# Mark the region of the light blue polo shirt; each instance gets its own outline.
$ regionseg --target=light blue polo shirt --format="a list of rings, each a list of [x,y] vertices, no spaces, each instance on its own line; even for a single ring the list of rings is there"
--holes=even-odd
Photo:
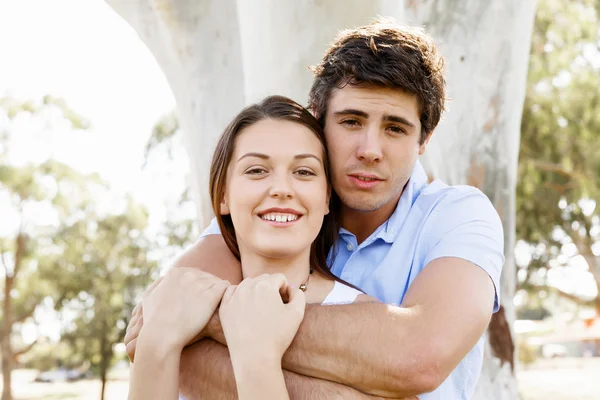
[[[498,310],[499,302],[498,293],[501,271],[504,261],[504,241],[502,224],[496,211],[487,197],[478,189],[468,186],[449,186],[438,180],[428,184],[426,172],[418,161],[392,216],[359,245],[354,235],[345,229],[341,229],[334,255],[332,251],[329,256],[330,265],[334,274],[387,304],[401,304],[409,287],[421,270],[433,260],[442,257],[457,257],[471,262],[486,271],[494,283],[496,290],[494,312]],[[421,400],[467,400],[471,398],[480,375],[483,360],[484,338],[483,336],[451,374],[435,391],[419,396]],[[201,236],[220,233],[215,219]]]

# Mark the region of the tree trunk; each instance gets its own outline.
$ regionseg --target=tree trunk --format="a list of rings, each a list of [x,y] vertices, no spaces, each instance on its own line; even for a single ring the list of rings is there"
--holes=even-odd
[[[2,369],[3,383],[2,400],[12,400],[12,384],[13,354],[11,339],[13,319],[12,312],[12,303],[10,293],[12,289],[14,277],[8,276],[9,272],[5,270],[6,275],[5,278],[4,292],[3,315],[4,319],[2,329],[1,343],[2,359]]]
[[[515,232],[515,197],[521,118],[525,95],[530,45],[535,14],[535,0],[507,0],[500,2],[483,2],[475,0],[457,0],[441,2],[431,0],[422,2],[408,1],[406,20],[409,24],[421,25],[438,40],[446,60],[449,95],[448,109],[422,160],[430,176],[443,179],[450,184],[470,184],[483,190],[493,202],[502,219],[505,232],[505,261],[500,292],[503,309],[493,317],[489,328],[483,372],[474,399],[517,399],[518,395],[514,373],[514,348],[510,329],[515,316],[512,300],[514,293],[516,276],[514,254]]]
[[[392,16],[400,21],[415,25],[423,25],[440,43],[447,62],[450,97],[449,108],[423,159],[429,174],[452,184],[470,184],[481,188],[495,204],[504,224],[506,261],[502,278],[501,296],[503,307],[495,316],[489,330],[484,370],[475,399],[513,399],[518,398],[513,368],[514,354],[510,326],[515,317],[512,302],[515,285],[515,267],[513,250],[515,237],[515,190],[521,119],[535,6],[535,0],[507,0],[500,2],[482,2],[475,0],[374,1],[344,0],[283,2],[274,0],[234,1],[205,0],[193,2],[178,0],[151,2],[152,6],[138,2],[108,1],[134,28],[153,53],[164,70],[176,97],[181,125],[187,137],[194,184],[195,199],[200,199],[200,223],[205,224],[210,213],[207,185],[209,164],[215,141],[227,122],[243,105],[271,94],[284,94],[305,105],[312,78],[306,66],[318,63],[328,43],[332,41],[338,30],[368,22],[378,14]]]
[[[105,369],[101,371],[101,391],[100,400],[104,400],[105,395],[106,381],[106,371]]]
[[[184,135],[191,166],[190,170],[191,176],[192,194],[196,202],[200,226],[204,228],[212,216],[208,185],[208,172],[216,140],[230,120],[245,104],[240,43],[236,2],[231,0],[171,0],[137,1],[107,0],[114,10],[129,23],[152,52],[166,76],[176,100],[179,120]]]
[[[101,389],[100,400],[104,400],[105,395],[105,391],[107,380],[107,374],[109,365],[111,360],[113,356],[112,347],[109,342],[106,331],[105,332],[100,340],[100,348],[101,354],[100,367]]]
[[[318,63],[340,29],[369,23],[381,10],[378,1],[348,0],[306,1],[254,0],[252,2],[238,1],[238,9],[243,59],[244,86],[247,102],[254,102],[268,95],[277,94],[289,97],[303,105],[307,104],[309,90],[314,77],[308,67]]]

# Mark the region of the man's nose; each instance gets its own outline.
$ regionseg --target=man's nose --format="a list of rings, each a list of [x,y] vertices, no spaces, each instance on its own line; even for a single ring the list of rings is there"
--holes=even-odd
[[[378,129],[374,128],[369,128],[364,134],[361,139],[360,145],[357,151],[357,158],[363,161],[368,162],[379,162],[382,158],[382,152],[381,141],[379,135]]]

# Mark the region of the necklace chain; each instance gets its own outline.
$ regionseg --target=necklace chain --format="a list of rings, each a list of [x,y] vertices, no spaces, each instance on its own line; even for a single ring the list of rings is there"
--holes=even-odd
[[[307,278],[304,283],[302,283],[299,287],[300,290],[304,292],[306,292],[309,283],[310,277],[311,276],[313,272],[313,268],[311,267],[309,271],[309,276],[308,274]]]

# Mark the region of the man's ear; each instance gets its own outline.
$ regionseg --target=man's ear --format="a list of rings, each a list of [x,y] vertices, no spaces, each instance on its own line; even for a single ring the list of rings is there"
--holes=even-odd
[[[422,144],[420,144],[418,154],[421,155],[425,153],[426,149],[431,138],[433,133],[433,131],[429,133],[428,133],[426,138]]]
[[[325,207],[324,215],[325,215],[329,214],[330,210],[329,206],[331,199],[331,187],[329,187],[327,193]]]

